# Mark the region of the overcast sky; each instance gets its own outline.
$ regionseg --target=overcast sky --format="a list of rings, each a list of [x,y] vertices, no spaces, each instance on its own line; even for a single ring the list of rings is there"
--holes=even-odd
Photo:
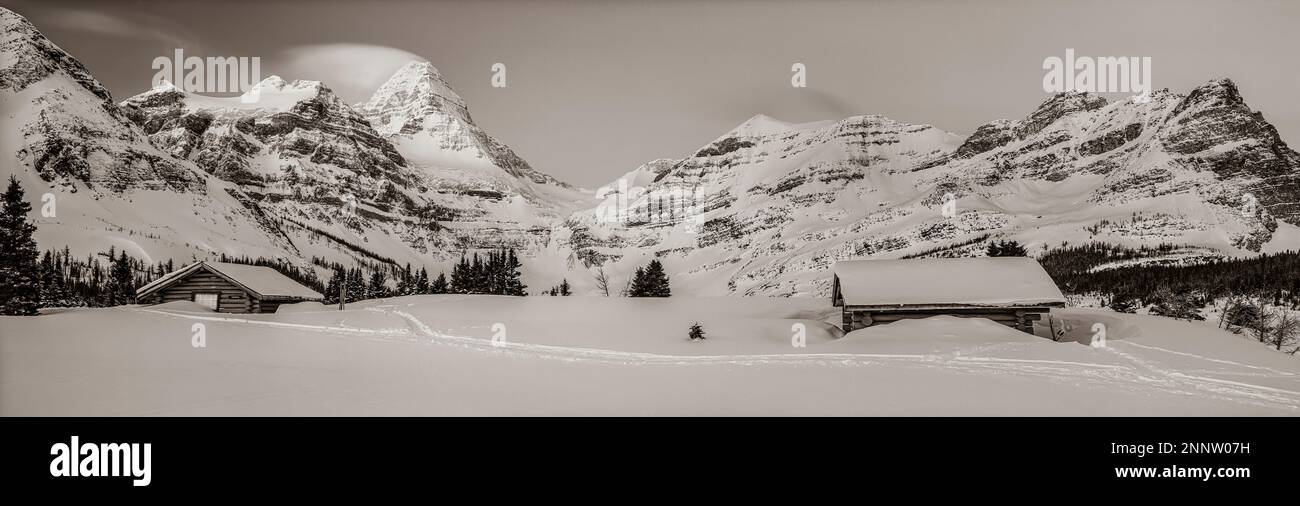
[[[1043,60],[1073,47],[1080,56],[1151,56],[1154,86],[1182,93],[1214,77],[1232,77],[1253,109],[1261,110],[1295,148],[1300,137],[1299,1],[1022,2],[1018,1],[721,1],[597,2],[521,0],[434,2],[400,1],[125,1],[103,2],[0,0],[0,4],[28,17],[48,37],[82,61],[119,101],[149,88],[152,60],[182,47],[187,56],[261,56],[262,75],[323,81],[350,102],[360,102],[408,58],[429,59],[466,100],[475,122],[512,147],[539,170],[585,188],[599,186],[651,159],[687,155],[758,112],[795,123],[873,113],[912,123],[927,123],[964,136],[993,118],[1022,118],[1049,95],[1042,90]],[[790,87],[790,66],[797,61],[807,65],[808,88]],[[507,88],[492,88],[490,68],[496,62],[507,64]]]

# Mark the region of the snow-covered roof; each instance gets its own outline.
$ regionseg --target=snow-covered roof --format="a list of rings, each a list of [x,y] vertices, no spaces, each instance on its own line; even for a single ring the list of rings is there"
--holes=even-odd
[[[286,298],[316,300],[323,299],[322,295],[307,287],[302,285],[271,267],[218,262],[201,261],[170,273],[138,289],[138,295],[141,296],[169,285],[196,270],[205,267],[263,298]]]
[[[1044,269],[1031,257],[984,257],[980,258],[945,258],[839,261],[834,266],[835,286],[845,305],[886,306],[915,305],[967,305],[990,306],[1061,304],[1065,302],[1064,296]]]

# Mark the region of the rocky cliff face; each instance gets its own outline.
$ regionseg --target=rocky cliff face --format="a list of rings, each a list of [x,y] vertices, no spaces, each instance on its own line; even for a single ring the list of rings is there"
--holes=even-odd
[[[377,130],[363,114],[334,95],[326,85],[313,81],[286,82],[273,75],[240,97],[218,98],[189,94],[168,85],[125,100],[120,107],[148,134],[151,141],[175,157],[191,161],[218,178],[239,185],[263,211],[274,216],[295,244],[312,257],[390,262],[439,263],[455,258],[465,249],[506,247],[539,248],[547,239],[545,229],[536,225],[542,211],[520,213],[511,202],[533,198],[532,183],[505,172],[486,156],[454,166],[427,166],[414,161],[430,154],[456,156],[476,138],[443,136],[437,145],[401,143],[407,134],[438,121],[469,121],[464,105],[427,64],[414,64],[400,71],[377,95],[391,93],[391,98],[371,102],[393,106]],[[413,69],[427,69],[427,80],[409,83]],[[477,179],[463,177],[466,173],[496,176]],[[399,145],[416,158],[409,159]],[[408,90],[396,82],[412,84]]]
[[[176,157],[194,161],[210,173],[237,183],[264,187],[305,172],[308,166],[326,165],[347,173],[353,180],[366,179],[365,184],[374,184],[377,178],[410,187],[414,181],[401,170],[404,160],[394,147],[375,132],[368,122],[322,84],[314,81],[285,82],[276,75],[254,86],[244,97],[224,99],[190,95],[172,86],[166,86],[128,99],[121,105],[126,114],[143,129],[153,143]],[[361,188],[354,186],[335,189],[356,192]],[[268,158],[278,162],[266,164]]]
[[[1252,195],[1269,214],[1288,223],[1300,225],[1300,186],[1300,157],[1281,140],[1275,128],[1266,121],[1260,112],[1252,111],[1243,100],[1234,83],[1226,79],[1213,81],[1193,91],[1174,108],[1165,134],[1160,140],[1164,149],[1173,155],[1184,168],[1212,171],[1218,180]],[[1229,204],[1234,195],[1225,195]]]
[[[508,147],[474,125],[463,102],[428,63],[412,63],[377,92],[366,111],[395,118],[390,122],[376,122],[334,95],[325,83],[268,78],[241,97],[219,98],[187,93],[169,84],[117,103],[80,63],[42,36],[28,21],[11,11],[0,9],[3,30],[0,84],[7,120],[0,146],[17,164],[14,170],[36,197],[48,186],[59,194],[60,216],[42,223],[39,235],[43,247],[70,245],[80,253],[96,252],[115,244],[140,257],[182,260],[219,254],[284,257],[304,263],[326,261],[428,264],[435,270],[467,249],[509,247],[530,251],[543,249],[549,240],[549,223],[583,197],[578,192],[531,168]]]
[[[980,255],[986,242],[1012,236],[1038,251],[1070,242],[1100,241],[1132,245],[1171,243],[1199,248],[1205,255],[1250,254],[1273,242],[1280,223],[1300,224],[1296,214],[1300,161],[1259,114],[1249,110],[1231,81],[1215,80],[1184,95],[1161,90],[1147,97],[1111,102],[1092,94],[1068,93],[1052,96],[1024,118],[986,123],[964,140],[927,126],[908,125],[872,115],[831,123],[791,125],[759,115],[683,159],[657,161],[625,176],[646,185],[641,199],[630,199],[630,217],[612,223],[595,212],[577,213],[567,223],[573,256],[626,272],[652,255],[664,259],[675,283],[698,293],[762,295],[824,294],[829,288],[825,271],[836,260],[869,257]],[[654,210],[656,199],[684,190],[700,193],[699,228],[688,231],[682,218],[662,220]]]
[[[107,91],[82,64],[44,37],[24,18],[11,11],[0,9],[0,54],[4,55],[4,66],[0,71],[0,93],[5,93],[6,126],[3,139],[5,151],[45,183],[72,190],[78,186],[116,191],[138,188],[167,188],[179,191],[203,191],[202,181],[191,170],[154,149],[139,129],[134,128],[112,101]]]
[[[243,251],[250,255],[276,255],[293,249],[267,218],[243,203],[249,197],[234,186],[210,177],[198,167],[155,147],[142,129],[132,123],[107,92],[78,61],[40,34],[25,18],[0,7],[0,116],[5,118],[0,137],[0,177],[17,176],[40,214],[33,216],[38,225],[37,240],[43,248],[70,246],[80,254],[102,251],[113,245],[138,257],[187,259],[196,254],[215,254]]]

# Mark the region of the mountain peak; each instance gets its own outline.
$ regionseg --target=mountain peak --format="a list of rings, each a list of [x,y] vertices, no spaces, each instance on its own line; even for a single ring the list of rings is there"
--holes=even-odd
[[[442,80],[441,74],[436,67],[427,61],[413,60],[402,66],[390,79],[399,79],[413,81],[431,79]]]
[[[834,121],[818,121],[803,123],[794,123],[785,121],[760,113],[751,117],[730,131],[720,139],[731,137],[753,137],[826,127],[837,122]]]
[[[271,75],[250,88],[249,93],[263,92],[316,91],[314,92],[328,91],[328,89],[322,82],[313,80],[295,80],[291,82],[286,81],[277,75]]]
[[[46,78],[57,71],[61,71],[80,85],[108,104],[113,103],[110,94],[89,72],[80,62],[45,37],[29,20],[12,10],[0,7],[0,51],[3,55],[3,70],[0,74],[0,89],[22,90],[31,84]]]
[[[751,117],[733,129],[730,133],[740,135],[759,135],[790,130],[793,124],[760,113]]]
[[[465,101],[451,89],[449,84],[432,64],[426,61],[411,61],[394,73],[372,96],[368,101],[358,107],[364,114],[371,115],[402,110],[404,114],[389,117],[400,117],[401,123],[384,122],[376,127],[385,135],[392,135],[400,132],[406,120],[425,117],[434,112],[451,115],[468,124],[474,124],[468,113]]]
[[[1100,108],[1105,106],[1109,102],[1103,97],[1094,93],[1075,91],[1068,91],[1055,94],[1040,104],[1035,113],[1039,111],[1048,110],[1059,109],[1066,112],[1071,112],[1079,110],[1091,110]]]
[[[0,39],[0,42],[7,42],[9,38],[9,34],[18,30],[34,32],[38,32],[33,24],[23,16],[10,9],[0,6],[0,28],[2,28],[5,35],[4,39]]]
[[[1237,86],[1230,78],[1215,78],[1191,91],[1175,110],[1173,114],[1177,114],[1190,107],[1196,106],[1205,107],[1223,107],[1244,106],[1245,102]]]
[[[0,25],[7,28],[19,24],[25,24],[30,26],[30,23],[24,17],[9,9],[4,7],[0,7]]]

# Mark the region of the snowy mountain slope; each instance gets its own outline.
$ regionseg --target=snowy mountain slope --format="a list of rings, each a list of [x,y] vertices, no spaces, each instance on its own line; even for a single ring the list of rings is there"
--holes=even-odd
[[[414,63],[402,69],[379,90],[370,104],[395,107],[383,116],[368,118],[336,96],[326,85],[313,81],[286,82],[276,76],[267,78],[241,97],[219,98],[195,95],[167,86],[132,97],[121,105],[150,136],[153,143],[225,180],[238,184],[266,211],[275,216],[305,258],[364,259],[435,266],[456,259],[463,250],[505,247],[534,250],[547,240],[549,216],[558,215],[555,207],[583,197],[575,191],[533,171],[507,148],[472,125],[463,101],[450,89],[431,65]]]
[[[1286,146],[1260,115],[1249,110],[1231,81],[1214,80],[1184,96],[1163,90],[1146,97],[1109,103],[1102,97],[1074,92],[1052,96],[1024,119],[991,121],[964,140],[928,126],[907,125],[876,116],[797,125],[758,115],[684,159],[655,161],[600,189],[605,208],[617,205],[621,189],[642,186],[625,205],[633,210],[616,220],[602,219],[601,207],[571,215],[565,247],[591,267],[609,261],[617,279],[652,256],[663,258],[676,285],[694,294],[826,295],[830,287],[826,269],[837,260],[867,257],[893,258],[911,255],[980,255],[984,241],[1013,236],[1039,252],[1045,247],[1096,240],[1129,245],[1177,243],[1233,255],[1276,249],[1274,231],[1299,221],[1294,204],[1300,197],[1300,156]],[[663,219],[653,207],[664,195],[699,195],[695,231],[678,215]],[[951,198],[951,217],[942,213]]]
[[[251,204],[271,215],[296,245],[300,258],[318,257],[334,261],[367,260],[420,261],[437,226],[432,217],[437,209],[421,196],[421,177],[405,168],[403,157],[371,128],[370,124],[322,83],[311,81],[286,82],[274,75],[253,86],[243,97],[217,98],[190,94],[168,85],[127,99],[121,106],[155,143],[173,156],[193,162],[214,176],[239,186],[251,197]]]
[[[462,98],[456,94],[435,67],[427,62],[413,61],[401,68],[373,94],[367,102],[357,105],[357,110],[367,118],[380,134],[389,139],[417,165],[433,169],[444,168],[475,169],[489,174],[479,174],[482,179],[496,179],[493,168],[503,171],[510,176],[537,183],[567,187],[564,183],[535,170],[507,146],[485,132],[474,123]],[[462,184],[483,184],[492,188],[489,181],[463,181]]]
[[[263,216],[249,209],[241,202],[248,197],[233,186],[209,177],[196,167],[156,148],[113,102],[107,90],[94,79],[82,64],[40,34],[25,18],[0,7],[0,115],[5,123],[0,135],[0,159],[5,160],[0,178],[16,174],[34,205],[38,242],[44,247],[70,246],[79,253],[99,252],[114,246],[146,259],[188,259],[197,254],[230,254],[273,255],[293,248]],[[53,216],[41,215],[46,192],[53,197]]]
[[[2,103],[6,121],[0,148],[17,162],[16,169],[35,203],[48,186],[59,196],[58,218],[39,220],[38,240],[43,247],[71,246],[79,254],[99,252],[114,244],[146,259],[183,261],[222,254],[288,258],[305,265],[315,260],[389,262],[427,265],[435,272],[468,249],[515,247],[526,252],[541,250],[549,240],[551,224],[590,197],[532,169],[509,148],[474,125],[464,104],[429,64],[413,64],[396,75],[370,103],[402,107],[400,124],[412,124],[417,130],[381,123],[382,135],[363,114],[338,98],[324,83],[269,77],[241,97],[220,98],[187,93],[169,84],[116,103],[80,63],[47,40],[21,16],[4,9]],[[396,83],[405,81],[414,88],[405,94]]]

